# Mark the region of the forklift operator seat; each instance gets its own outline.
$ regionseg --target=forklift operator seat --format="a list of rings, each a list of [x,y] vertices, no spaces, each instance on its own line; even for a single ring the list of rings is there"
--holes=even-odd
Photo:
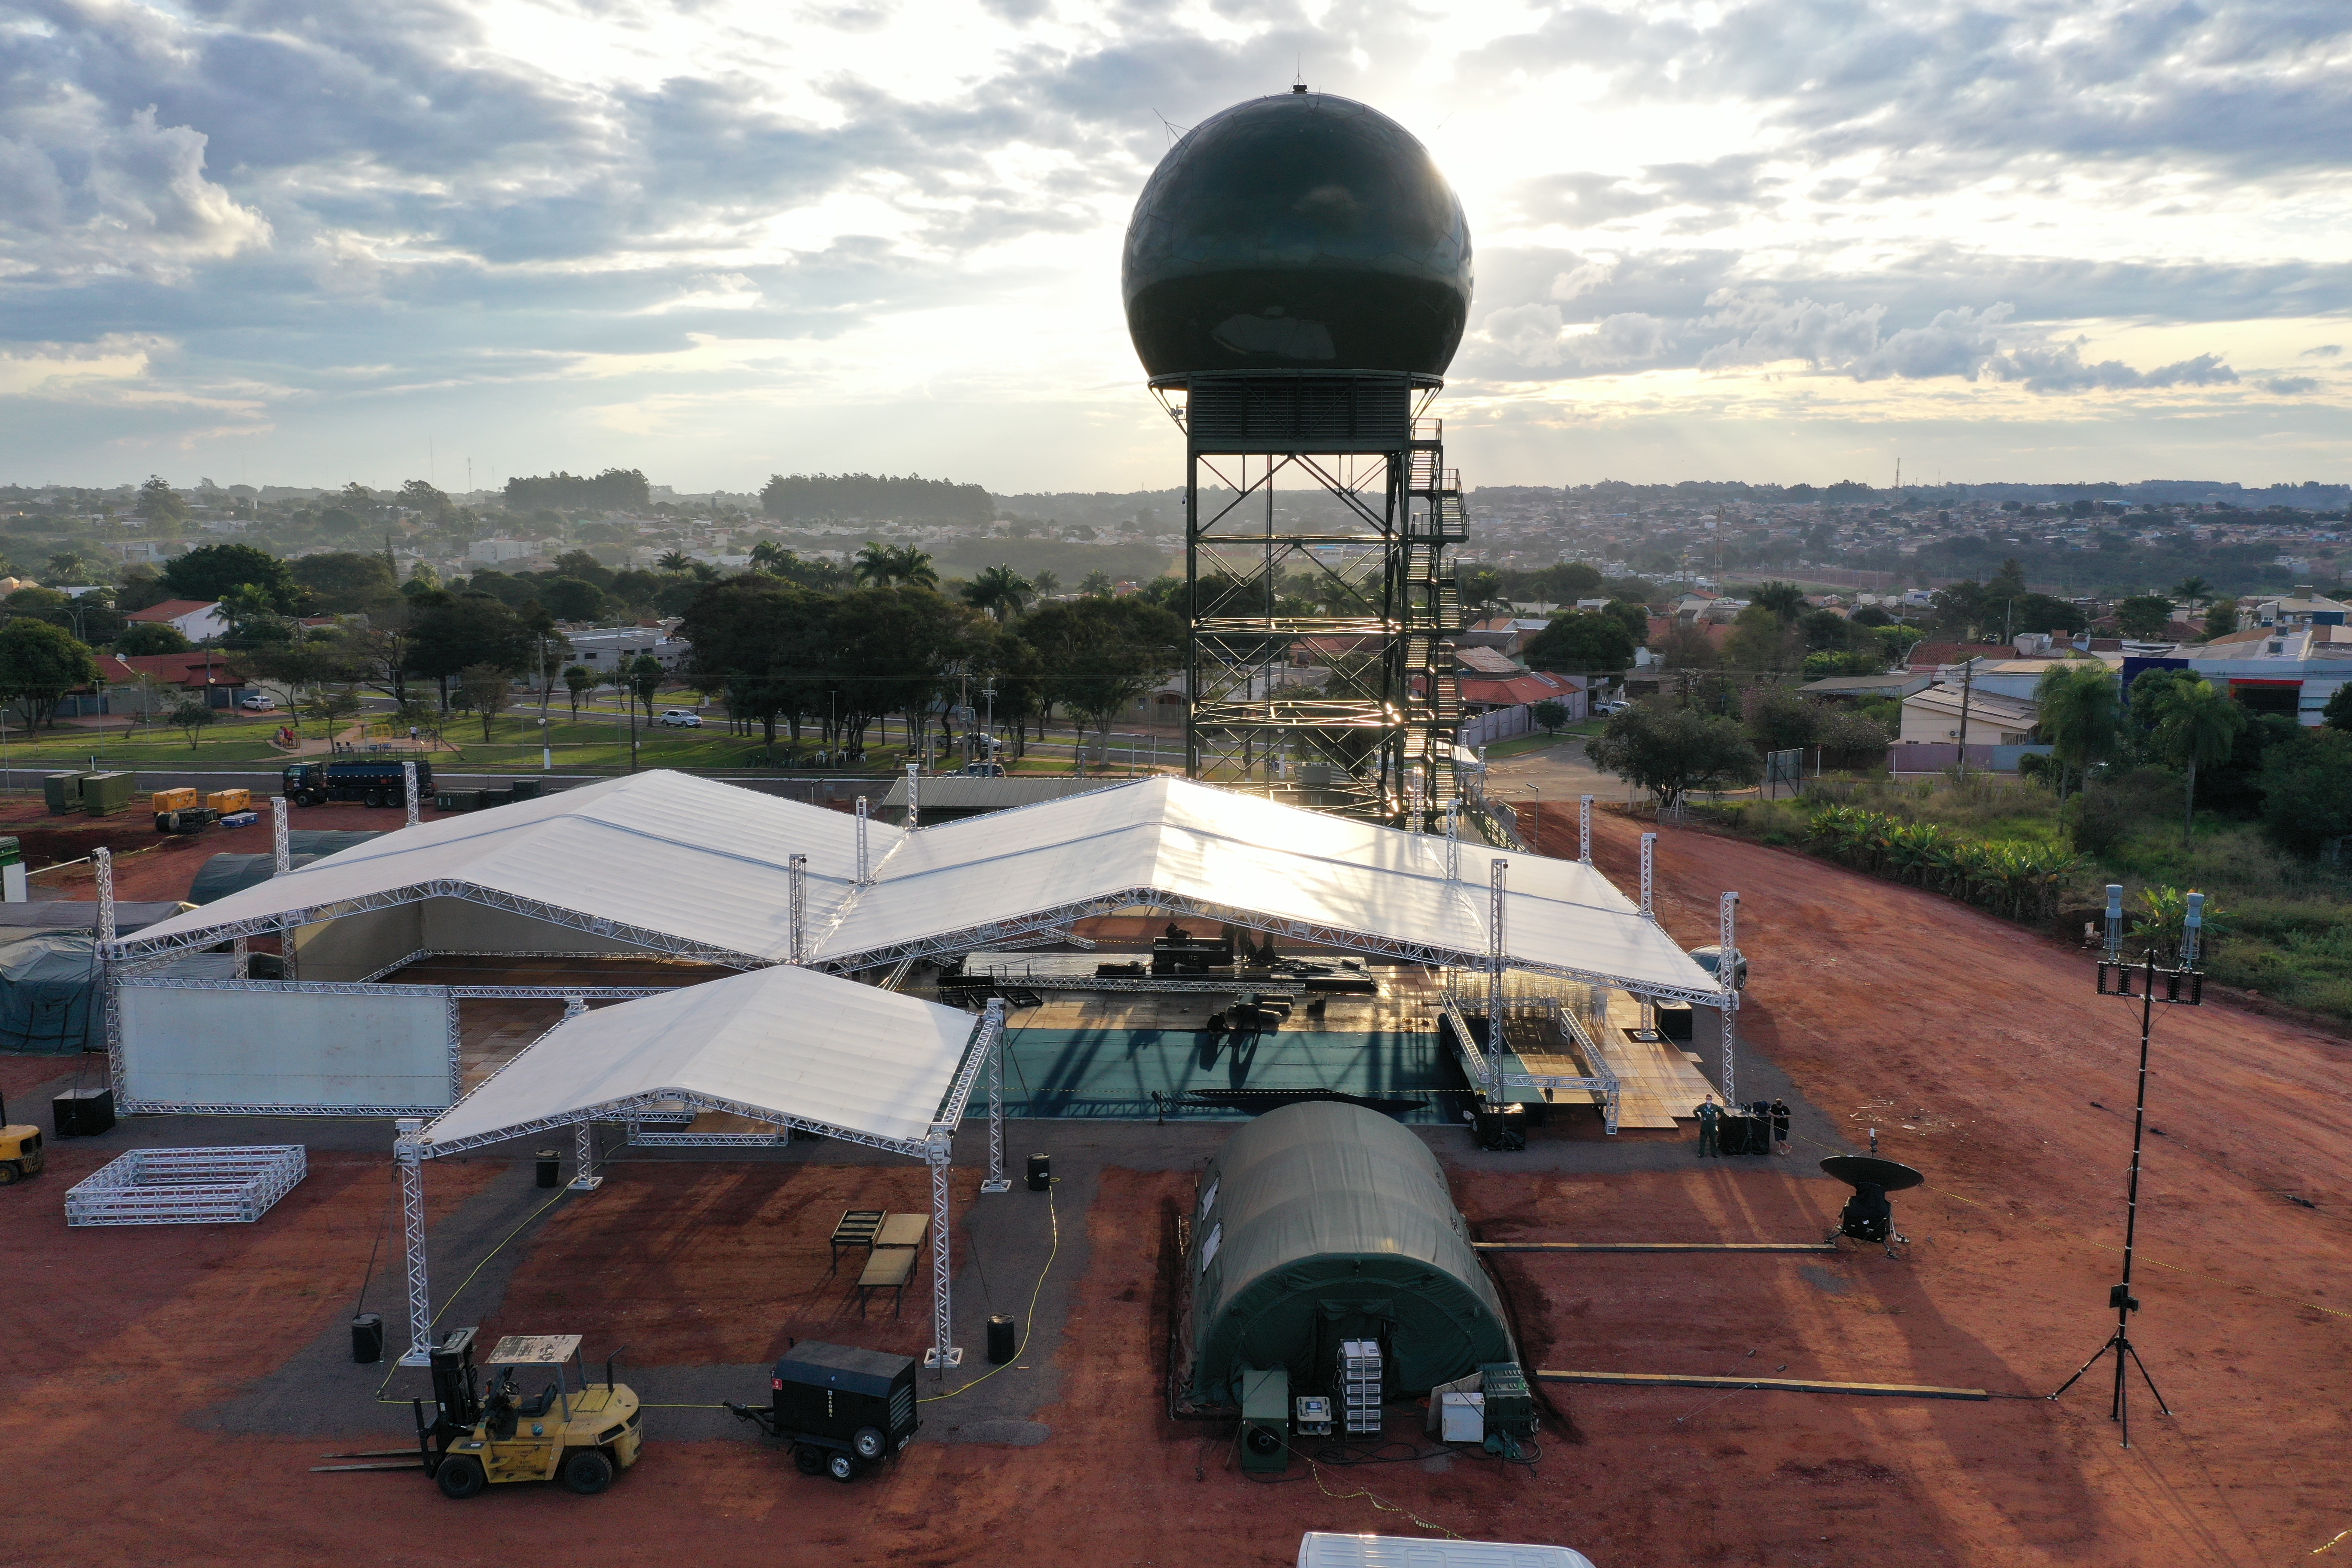
[[[555,1405],[559,1396],[559,1386],[551,1383],[536,1398],[521,1403],[517,1408],[518,1416],[524,1419],[538,1419],[545,1416]]]

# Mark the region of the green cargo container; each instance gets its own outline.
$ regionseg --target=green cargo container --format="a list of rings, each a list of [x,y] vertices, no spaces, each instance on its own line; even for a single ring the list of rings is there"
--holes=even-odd
[[[62,772],[47,775],[44,780],[45,799],[47,809],[52,815],[62,815],[79,812],[81,808],[81,782],[85,775],[80,772]]]
[[[536,778],[519,778],[511,781],[511,801],[518,802],[541,799],[542,795],[542,781]]]
[[[135,776],[131,772],[121,771],[89,774],[81,782],[81,795],[84,811],[92,816],[111,815],[128,808],[134,792]]]
[[[512,789],[486,788],[478,792],[478,809],[488,809],[510,804],[513,798]]]
[[[435,802],[436,809],[448,812],[468,812],[480,809],[482,791],[475,790],[444,789],[436,794]]]

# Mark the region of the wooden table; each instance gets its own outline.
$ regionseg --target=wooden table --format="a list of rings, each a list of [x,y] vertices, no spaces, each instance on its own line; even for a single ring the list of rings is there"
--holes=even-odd
[[[830,1240],[833,1256],[832,1272],[837,1271],[840,1257],[845,1250],[862,1247],[869,1250],[875,1246],[875,1238],[888,1216],[884,1210],[854,1209],[844,1212],[831,1234]]]
[[[872,1243],[874,1248],[893,1247],[918,1247],[928,1238],[929,1215],[920,1213],[891,1213],[885,1218]]]
[[[888,1289],[894,1291],[894,1317],[898,1315],[904,1289],[911,1279],[918,1253],[913,1247],[876,1247],[857,1280],[861,1316],[865,1316],[871,1293],[876,1289]]]

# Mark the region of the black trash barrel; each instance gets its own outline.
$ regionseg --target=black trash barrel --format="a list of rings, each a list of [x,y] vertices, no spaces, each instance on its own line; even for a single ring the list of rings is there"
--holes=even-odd
[[[352,1360],[358,1364],[373,1364],[382,1361],[384,1342],[384,1333],[382,1317],[379,1313],[369,1312],[356,1315],[351,1321]]]
[[[986,1349],[988,1360],[995,1365],[1012,1361],[1017,1351],[1017,1326],[1013,1317],[999,1314],[989,1317],[986,1326]]]
[[[557,1151],[541,1149],[536,1152],[536,1186],[544,1189],[551,1189],[559,1185],[559,1173],[560,1158]]]
[[[1041,1192],[1047,1190],[1051,1184],[1051,1163],[1049,1154],[1036,1153],[1028,1157],[1026,1163],[1026,1184],[1029,1190]]]

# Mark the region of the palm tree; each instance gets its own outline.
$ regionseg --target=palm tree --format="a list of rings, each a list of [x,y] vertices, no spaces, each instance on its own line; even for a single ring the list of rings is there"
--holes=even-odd
[[[1114,589],[1113,581],[1105,571],[1096,570],[1086,574],[1079,584],[1078,591],[1081,595],[1087,597],[1110,597]]]
[[[772,540],[762,540],[753,545],[749,553],[751,565],[757,571],[772,571],[793,561],[793,552]]]
[[[894,548],[882,545],[868,540],[852,562],[853,580],[859,585],[888,586],[897,579],[898,552]]]
[[[656,564],[662,571],[675,573],[688,571],[693,563],[691,558],[682,551],[672,549],[657,558]]]
[[[940,581],[931,555],[912,545],[907,545],[892,551],[894,575],[897,581],[907,585],[937,589]]]
[[[2177,679],[2161,697],[2156,717],[2155,740],[2159,750],[2168,762],[2186,770],[2183,847],[2191,847],[2195,784],[2199,765],[2224,762],[2231,752],[2236,736],[2245,725],[2244,715],[2226,691],[2200,677]]]
[[[2120,730],[2118,690],[2115,676],[2101,663],[2088,660],[2057,662],[2044,672],[2034,689],[2042,737],[2052,743],[2060,766],[2059,804],[2062,812],[2066,799],[2069,769],[2084,770],[2112,753]]]
[[[2200,604],[2210,598],[2213,591],[2212,584],[2200,575],[2191,575],[2172,588],[2169,593],[2185,604],[2188,614],[2194,616]]]
[[[1033,583],[1013,573],[1008,564],[1000,564],[983,569],[963,590],[963,597],[975,607],[991,614],[1001,624],[1024,608],[1034,589]]]
[[[1042,569],[1034,574],[1031,580],[1034,591],[1039,598],[1049,598],[1058,594],[1061,588],[1061,583],[1057,574],[1050,569]]]

